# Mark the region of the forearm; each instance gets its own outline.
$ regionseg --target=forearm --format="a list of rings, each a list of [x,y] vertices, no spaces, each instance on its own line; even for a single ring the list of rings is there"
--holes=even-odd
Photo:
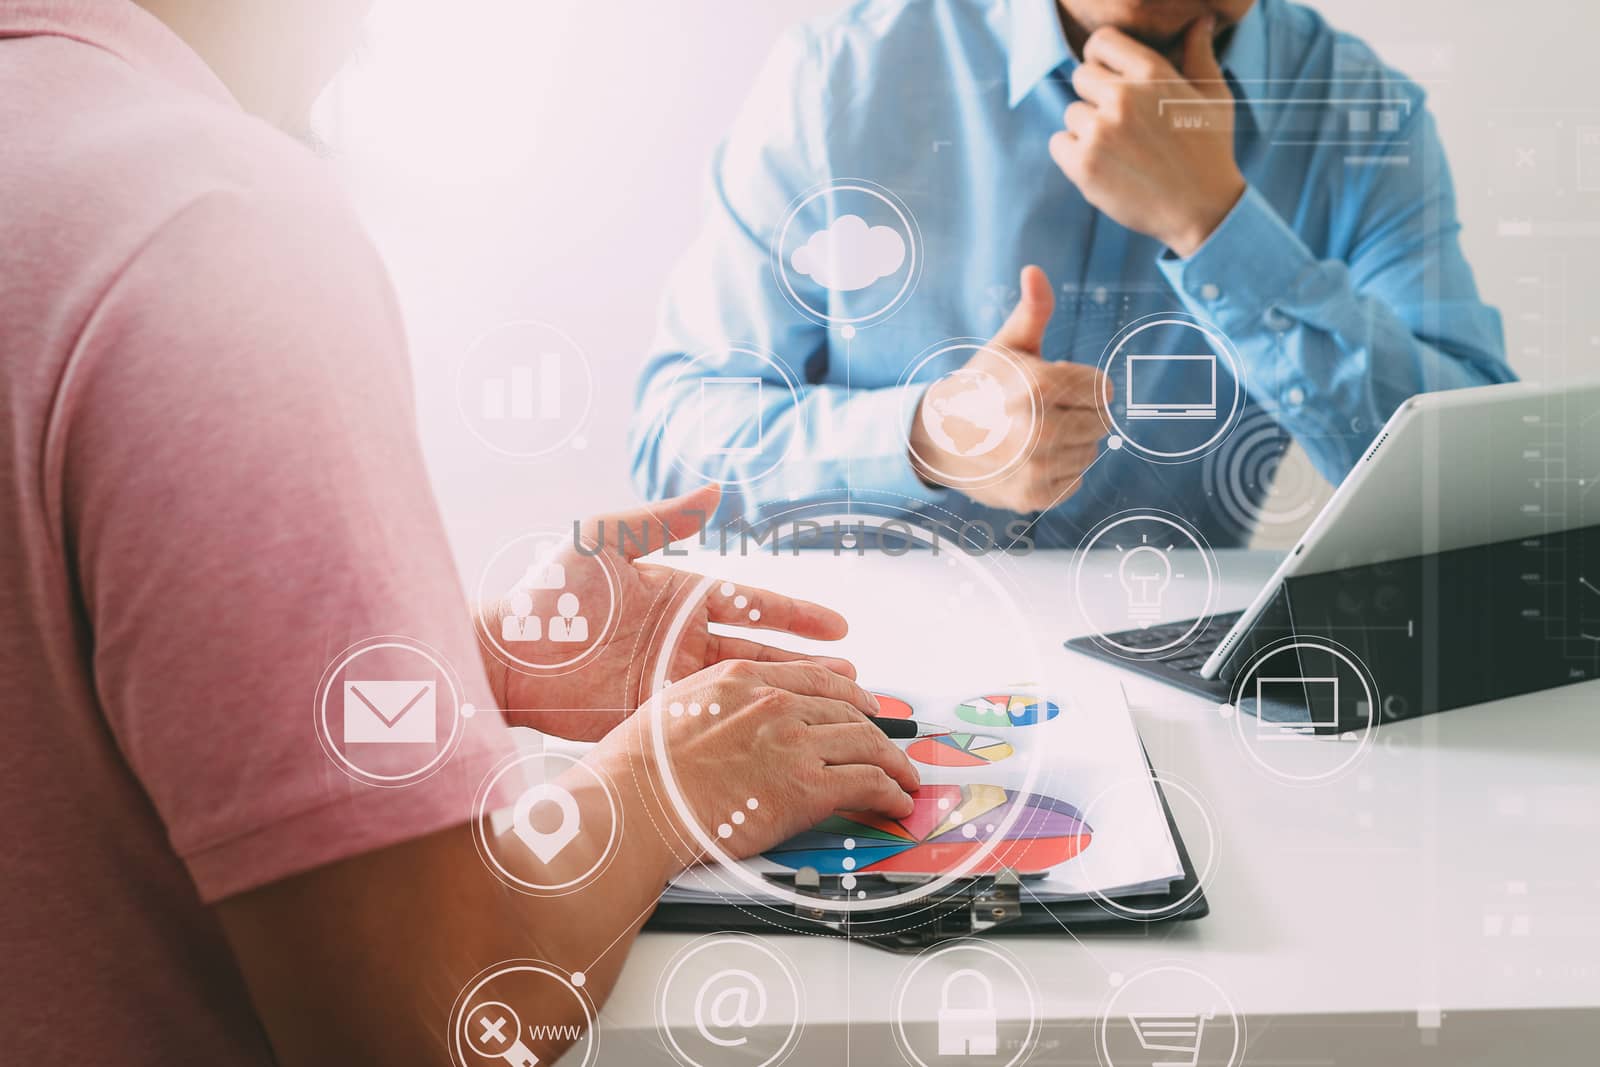
[[[649,407],[652,414],[634,440],[634,476],[640,490],[652,499],[672,495],[712,479],[725,485],[722,504],[711,525],[756,524],[774,508],[843,498],[848,485],[866,485],[897,496],[908,505],[938,503],[946,493],[930,486],[913,471],[907,445],[916,405],[927,383],[871,389],[822,384],[803,386],[793,397],[779,384],[780,399],[762,412],[758,433],[751,432],[745,454],[704,454],[686,462],[675,454],[660,427],[694,402],[680,382],[673,393],[652,394]]]
[[[1383,248],[1383,256],[1407,263],[1412,274],[1434,271],[1428,285],[1393,286],[1397,294],[1358,288],[1351,267],[1336,260],[1318,260],[1258,192],[1251,190],[1193,258],[1163,260],[1162,268],[1190,311],[1221,326],[1241,356],[1245,383],[1257,400],[1304,445],[1318,469],[1335,484],[1354,465],[1393,410],[1416,393],[1509,381],[1495,313],[1478,302],[1460,254],[1418,236],[1411,245]]]
[[[517,919],[522,937],[500,940],[499,956],[489,956],[481,966],[509,956],[531,955],[570,974],[583,976],[582,991],[597,1008],[607,1000],[637,935],[654,910],[665,885],[699,855],[674,829],[682,820],[664,807],[655,793],[648,753],[637,750],[638,738],[615,736],[592,751],[584,762],[610,785],[609,797],[596,785],[593,777],[582,772],[562,777],[561,784],[572,792],[580,807],[579,824],[587,829],[550,864],[536,868],[529,880],[545,884],[577,883],[573,890],[562,895],[521,896]],[[520,946],[523,938],[535,950],[524,952]],[[560,1021],[582,1024],[581,1017]]]
[[[532,958],[585,978],[581,993],[597,1006],[609,995],[634,937],[654,906],[661,887],[681,867],[640,798],[639,784],[626,764],[602,762],[596,766],[612,780],[621,812],[610,862],[578,891],[558,896],[527,895],[503,884],[485,867],[469,825],[322,868],[218,904],[219,914],[281,1065],[388,1063],[448,1064],[446,1010],[476,974],[504,960]],[[564,780],[580,803],[580,824],[599,828],[612,819],[605,797],[585,775]],[[548,1002],[536,1005],[543,1023],[580,1026],[586,1023],[575,998],[554,987]],[[584,870],[608,844],[605,836],[585,834],[557,857],[562,869]],[[554,882],[560,873],[541,868],[527,871],[530,881]],[[553,1062],[562,1050],[554,1046],[534,1048],[543,1062]],[[504,859],[518,864],[516,851],[507,850]]]

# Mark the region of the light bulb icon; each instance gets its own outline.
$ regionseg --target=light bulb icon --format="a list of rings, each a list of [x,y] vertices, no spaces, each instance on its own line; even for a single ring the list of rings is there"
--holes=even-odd
[[[1172,563],[1166,553],[1148,544],[1141,544],[1124,553],[1119,569],[1119,580],[1127,596],[1128,617],[1142,628],[1146,628],[1160,618],[1164,610],[1164,599],[1173,577]]]

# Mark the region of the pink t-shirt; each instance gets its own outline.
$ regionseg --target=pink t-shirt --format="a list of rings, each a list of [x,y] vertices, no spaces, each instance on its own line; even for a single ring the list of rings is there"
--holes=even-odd
[[[418,448],[402,327],[382,265],[321,164],[295,142],[244,113],[201,60],[157,20],[126,0],[0,0],[0,592],[0,959],[0,1060],[19,1063],[261,1064],[269,1052],[209,903],[318,866],[468,821],[482,773],[510,744],[495,712],[453,721],[466,735],[437,773],[405,788],[377,788],[346,773],[326,749],[314,703],[325,672],[349,645],[377,635],[397,635],[429,645],[461,678],[460,700],[491,708],[476,643]]]

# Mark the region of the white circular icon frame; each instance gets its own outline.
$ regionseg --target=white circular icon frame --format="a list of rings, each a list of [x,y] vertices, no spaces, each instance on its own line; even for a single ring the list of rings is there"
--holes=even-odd
[[[979,488],[994,484],[1013,474],[1024,465],[1038,447],[1042,400],[1021,369],[1020,358],[1006,348],[978,338],[951,338],[923,352],[900,378],[898,384],[901,388],[918,385],[917,376],[928,364],[951,352],[964,352],[968,354],[963,366],[942,373],[928,381],[920,391],[905,390],[901,420],[903,443],[913,458],[951,487],[963,490]],[[914,422],[920,416],[920,406],[929,388],[962,369],[972,356],[984,352],[1002,359],[1028,387],[1029,407],[1028,444],[1000,468],[981,477],[967,478],[945,470],[916,451],[911,441]]]
[[[1079,604],[1089,603],[1083,584],[1084,570],[1097,544],[1114,529],[1139,521],[1154,522],[1175,530],[1197,550],[1206,570],[1207,587],[1202,610],[1188,629],[1177,638],[1160,646],[1145,648],[1132,647],[1113,640],[1095,624],[1090,636],[1107,651],[1129,660],[1157,660],[1176,655],[1195,641],[1214,617],[1220,588],[1220,565],[1205,538],[1186,519],[1168,512],[1153,510],[1122,511],[1108,517],[1095,526],[1080,544],[1073,559],[1073,590]]]
[[[473,838],[480,857],[493,875],[509,887],[530,896],[559,897],[579,891],[599,877],[615,858],[621,835],[623,816],[615,788],[605,775],[584,761],[558,752],[536,751],[513,753],[491,769],[480,784],[474,802]],[[599,785],[607,800],[610,822],[606,844],[592,864],[581,874],[559,883],[549,884],[531,882],[515,874],[501,862],[497,849],[508,835],[491,836],[491,803],[502,781],[515,770],[533,762],[555,759],[587,775]],[[506,787],[520,793],[527,788],[514,783]]]
[[[313,711],[319,742],[333,763],[349,777],[361,783],[383,788],[401,788],[418,783],[436,773],[457,749],[464,731],[462,720],[477,710],[462,702],[462,687],[454,672],[441,654],[418,640],[396,635],[384,635],[366,639],[348,646],[325,670],[318,684]],[[416,655],[427,661],[450,692],[451,706],[449,714],[450,734],[442,745],[436,743],[433,758],[417,770],[398,775],[380,774],[365,769],[347,756],[333,739],[328,705],[334,677],[360,656],[384,649],[396,649]]]
[[[953,869],[911,889],[891,896],[837,900],[799,893],[746,870],[700,822],[675,777],[665,736],[667,712],[663,701],[654,699],[638,713],[652,715],[651,742],[661,779],[676,814],[709,864],[759,893],[811,911],[844,914],[869,913],[933,902],[945,888],[964,878],[1007,839],[1006,835],[1023,818],[1024,806],[1013,804],[981,847]],[[669,653],[681,639],[685,625],[707,595],[722,583],[722,579],[706,576],[693,588],[666,627],[650,691],[656,695],[666,688]],[[806,518],[825,526],[835,521],[876,529],[894,522],[899,533],[909,530],[913,538],[923,539],[928,533],[902,518],[847,513]],[[992,574],[964,551],[949,558],[965,561],[994,595],[1016,605]],[[1026,761],[1025,781],[1014,791],[1032,795],[1041,777],[1038,756]],[[1012,692],[1037,695],[1041,701],[1049,699],[1038,687],[1012,686]]]
[[[580,437],[593,409],[595,390],[594,374],[586,351],[569,334],[548,322],[532,319],[519,319],[503,323],[482,333],[464,353],[457,365],[456,378],[456,400],[458,413],[474,438],[495,455],[518,462],[535,461],[571,445]],[[569,351],[562,355],[572,355],[582,367],[585,386],[585,398],[582,413],[566,427],[562,436],[552,444],[530,451],[508,449],[491,440],[482,430],[469,412],[466,389],[467,368],[480,348],[499,334],[526,327],[547,331],[566,345]]]
[[[806,420],[805,407],[801,402],[801,381],[780,357],[755,345],[743,343],[731,343],[721,348],[703,351],[679,360],[670,384],[664,392],[669,396],[678,396],[687,372],[704,361],[731,355],[748,357],[758,360],[771,369],[788,392],[790,399],[788,414],[796,420],[796,426],[782,452],[768,461],[754,473],[730,480],[715,472],[702,470],[675,448],[667,431],[667,422],[673,417],[674,409],[665,406],[656,421],[654,432],[675,467],[696,481],[744,486],[759,482],[780,468],[806,437]],[[701,375],[689,375],[688,381],[701,380]],[[773,379],[763,378],[767,383]]]
[[[599,1042],[595,1011],[587,996],[573,981],[572,976],[551,964],[531,959],[516,959],[504,961],[480,972],[463,989],[452,1006],[449,1018],[448,1046],[453,1063],[458,1067],[480,1067],[490,1060],[464,1040],[463,1029],[468,1022],[474,1009],[490,1003],[501,1004],[514,1016],[518,1014],[505,1001],[495,1000],[476,1001],[477,993],[495,979],[514,973],[539,974],[552,979],[575,998],[584,1014],[583,1034],[587,1041],[584,1057],[569,1067],[593,1067],[596,1061]],[[562,1064],[569,1061],[563,1056]]]
[[[507,650],[503,640],[479,611],[475,624],[480,638],[500,662],[512,670],[531,677],[559,677],[580,669],[606,650],[613,641],[620,621],[621,597],[620,580],[604,544],[592,555],[580,553],[580,559],[598,564],[605,578],[610,602],[603,626],[598,629],[598,636],[571,657],[553,663],[539,663],[523,659]],[[480,572],[475,601],[478,605],[497,604],[506,596],[505,591],[495,592],[490,589],[490,576],[496,565],[515,547],[525,542],[536,541],[553,544],[560,550],[571,544],[566,535],[557,531],[541,530],[522,534],[505,543],[491,555]]]
[[[1233,392],[1227,417],[1213,434],[1200,445],[1177,452],[1155,449],[1143,444],[1118,421],[1112,409],[1113,400],[1101,404],[1100,410],[1108,429],[1126,447],[1151,462],[1168,465],[1190,462],[1203,457],[1218,448],[1239,423],[1246,408],[1243,363],[1232,344],[1218,328],[1191,316],[1179,313],[1162,313],[1140,319],[1126,327],[1113,339],[1099,365],[1100,372],[1113,382],[1112,366],[1130,341],[1147,330],[1163,327],[1180,327],[1194,330],[1212,344],[1213,350],[1226,364],[1233,382]]]
[[[970,938],[964,938],[945,944],[936,946],[919,954],[901,976],[894,993],[893,1020],[894,1036],[902,1054],[919,1067],[937,1067],[920,1056],[906,1032],[907,996],[918,974],[936,959],[954,953],[977,953],[995,960],[1012,973],[1028,997],[1028,1034],[1018,1043],[1016,1051],[1002,1067],[1013,1067],[1026,1061],[1035,1050],[1042,1028],[1040,1005],[1041,998],[1036,985],[1020,961],[997,945]],[[934,1060],[941,1064],[953,1057],[935,1056]]]
[[[1230,689],[1230,702],[1225,707],[1233,720],[1235,738],[1254,764],[1279,781],[1302,786],[1320,786],[1344,776],[1373,748],[1377,729],[1383,718],[1382,698],[1374,677],[1364,663],[1352,652],[1336,642],[1321,638],[1290,636],[1276,640],[1256,652],[1239,673]],[[1361,682],[1366,703],[1370,710],[1367,722],[1350,754],[1330,769],[1314,775],[1290,774],[1263,758],[1246,736],[1245,720],[1256,721],[1260,715],[1248,716],[1240,708],[1240,703],[1253,678],[1267,661],[1281,654],[1295,652],[1306,649],[1334,657],[1357,675]],[[1341,742],[1345,734],[1299,738],[1306,744],[1336,744]]]
[[[1220,837],[1218,821],[1196,789],[1182,780],[1166,774],[1156,774],[1155,781],[1162,794],[1166,807],[1170,808],[1171,790],[1183,795],[1199,814],[1206,832],[1207,852],[1201,867],[1196,870],[1195,885],[1179,899],[1154,908],[1135,908],[1107,895],[1099,889],[1089,889],[1089,896],[1105,910],[1120,918],[1141,922],[1158,922],[1181,916],[1201,897],[1220,865]],[[1123,780],[1112,784],[1098,794],[1083,811],[1084,821],[1094,826],[1092,815],[1095,807],[1111,793],[1122,788],[1148,789],[1149,778]],[[1094,864],[1090,862],[1083,865],[1092,871]],[[1088,849],[1081,855],[1089,855]]]
[[[917,286],[923,265],[920,231],[909,208],[892,191],[862,179],[841,179],[824,183],[801,195],[791,205],[771,245],[772,266],[785,296],[795,308],[820,325],[853,329],[866,326],[881,320],[903,307]],[[873,198],[888,207],[901,225],[901,232],[906,241],[909,264],[904,281],[891,299],[869,315],[837,316],[817,309],[799,295],[789,274],[789,266],[785,252],[790,231],[802,211],[818,199],[838,193],[857,193]]]
[[[1309,472],[1314,481],[1307,492],[1304,487],[1292,499],[1293,503],[1286,508],[1275,507],[1273,498],[1279,489],[1277,482],[1284,468],[1284,460],[1292,455],[1293,436],[1265,411],[1259,410],[1242,418],[1234,434],[1222,446],[1205,457],[1205,480],[1219,516],[1229,528],[1247,538],[1260,528],[1298,527],[1315,514],[1319,504],[1318,474],[1303,453],[1295,470]],[[1247,482],[1261,473],[1262,464],[1272,462],[1272,485],[1261,484],[1262,499],[1252,502],[1247,499]],[[1286,438],[1288,445],[1274,457],[1268,457],[1261,447]]]
[[[1181,974],[1210,988],[1227,1011],[1234,1040],[1224,1067],[1239,1067],[1243,1063],[1247,1044],[1247,1024],[1226,993],[1213,979],[1186,966],[1175,963],[1160,963],[1144,969],[1118,984],[1108,998],[1096,1021],[1095,1052],[1103,1067],[1145,1067],[1150,1062],[1148,1052],[1138,1064],[1116,1063],[1109,1048],[1110,1019],[1117,1014],[1117,1004],[1127,991],[1142,981],[1158,974]],[[1196,1059],[1203,1042],[1203,1032],[1197,1039]]]
[[[718,933],[700,937],[675,954],[658,984],[655,1000],[658,1029],[668,1050],[683,1067],[716,1067],[697,1060],[683,1049],[668,1022],[668,999],[672,992],[672,983],[684,966],[697,955],[723,945],[736,945],[740,951],[753,950],[770,959],[783,974],[791,989],[795,1008],[795,1017],[779,1049],[758,1063],[749,1063],[745,1067],[778,1067],[790,1057],[798,1046],[804,1028],[805,998],[798,968],[788,957],[758,936],[740,933]]]

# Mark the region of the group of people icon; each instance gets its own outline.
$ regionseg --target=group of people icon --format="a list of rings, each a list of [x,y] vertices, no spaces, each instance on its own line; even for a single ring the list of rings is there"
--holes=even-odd
[[[501,616],[501,638],[507,642],[534,642],[546,639],[554,643],[585,643],[590,639],[588,618],[580,613],[581,605],[578,596],[571,592],[562,592],[556,602],[556,614],[545,620],[535,613],[534,591],[563,590],[566,585],[565,567],[560,564],[532,565],[506,598],[505,606],[509,611]]]

